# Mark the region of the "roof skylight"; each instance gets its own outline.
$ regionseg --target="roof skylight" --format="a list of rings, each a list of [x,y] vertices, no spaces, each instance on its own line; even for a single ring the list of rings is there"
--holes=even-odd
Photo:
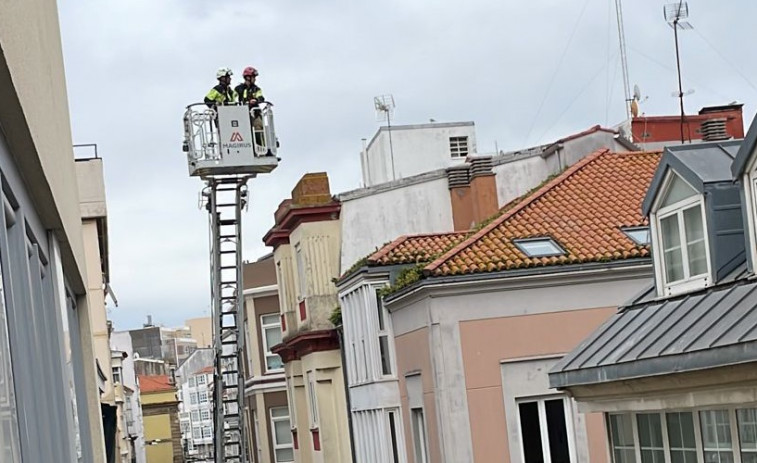
[[[552,238],[531,238],[529,239],[523,239],[513,240],[513,243],[525,254],[529,257],[545,257],[565,254],[565,250],[560,247]]]
[[[642,246],[649,245],[651,240],[649,227],[629,227],[625,228],[620,229],[635,243]]]

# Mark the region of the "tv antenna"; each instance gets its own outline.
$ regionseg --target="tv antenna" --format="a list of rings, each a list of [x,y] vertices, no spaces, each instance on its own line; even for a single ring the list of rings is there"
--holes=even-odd
[[[669,26],[673,29],[674,33],[676,57],[678,84],[678,91],[677,95],[680,103],[680,117],[681,115],[680,127],[681,143],[685,143],[684,128],[685,121],[684,100],[684,96],[692,93],[691,91],[684,93],[682,86],[678,32],[679,29],[684,30],[690,30],[694,27],[686,20],[689,15],[688,3],[682,0],[676,3],[672,3],[664,5],[664,16]]]
[[[388,132],[390,151],[390,156],[392,171],[392,179],[396,180],[391,129],[391,120],[396,106],[393,95],[388,94],[374,97],[374,105],[376,113],[376,118],[378,122],[382,122],[386,119]]]

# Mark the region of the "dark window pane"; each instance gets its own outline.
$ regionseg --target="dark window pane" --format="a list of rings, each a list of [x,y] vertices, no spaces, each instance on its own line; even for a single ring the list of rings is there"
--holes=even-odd
[[[519,410],[521,429],[521,434],[523,449],[525,457],[525,463],[544,463],[544,458],[542,450],[541,433],[538,412],[538,406],[537,402],[519,403]]]
[[[570,463],[568,439],[564,406],[564,399],[558,399],[556,400],[549,400],[545,401],[548,434],[549,438],[549,445],[552,463]]]
[[[389,419],[391,442],[393,459],[391,463],[398,463],[400,462],[398,454],[399,454],[399,446],[397,437],[396,424],[395,422],[396,418],[396,414],[393,412],[389,412]]]
[[[382,370],[383,375],[392,375],[391,366],[389,351],[388,340],[388,336],[379,336],[379,343],[381,360]]]

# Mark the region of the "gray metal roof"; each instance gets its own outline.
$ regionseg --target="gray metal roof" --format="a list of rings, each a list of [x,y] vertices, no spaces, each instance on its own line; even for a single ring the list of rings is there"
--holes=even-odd
[[[734,161],[731,166],[731,170],[733,177],[738,178],[743,174],[751,156],[757,146],[757,115],[753,120]]]
[[[665,151],[642,204],[643,215],[649,215],[653,203],[659,192],[668,169],[672,169],[700,193],[703,193],[705,184],[732,181],[731,166],[742,142],[741,140],[730,140],[732,141],[682,145],[666,147]]]
[[[623,308],[557,364],[549,374],[551,387],[562,388],[585,384],[592,384],[697,370],[757,361],[757,281],[738,279],[731,283],[717,286],[676,298],[645,302]],[[732,275],[742,275],[745,269],[739,268]],[[648,294],[643,293],[639,295],[643,301]]]

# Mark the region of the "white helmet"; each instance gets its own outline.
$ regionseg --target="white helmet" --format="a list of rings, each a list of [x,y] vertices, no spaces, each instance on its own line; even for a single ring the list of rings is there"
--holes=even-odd
[[[232,70],[229,68],[219,68],[216,73],[216,77],[219,78],[227,76],[232,76],[233,74]]]

